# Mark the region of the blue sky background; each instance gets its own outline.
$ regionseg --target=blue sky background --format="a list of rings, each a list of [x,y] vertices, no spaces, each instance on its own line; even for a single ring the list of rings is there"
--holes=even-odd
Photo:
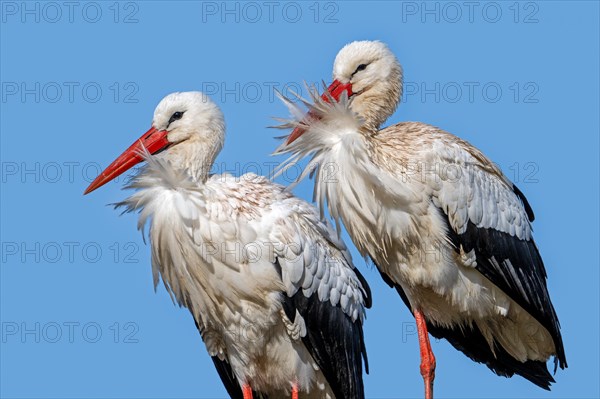
[[[226,395],[187,310],[174,307],[163,287],[153,292],[148,248],[135,228],[135,215],[121,216],[106,205],[124,198],[121,178],[84,198],[81,193],[91,180],[149,126],[154,108],[163,96],[173,91],[204,90],[224,109],[229,133],[216,169],[237,174],[252,171],[267,174],[276,159],[268,155],[276,146],[270,116],[287,116],[287,109],[273,97],[273,90],[302,89],[302,82],[329,81],[334,54],[349,41],[375,38],[386,42],[404,65],[407,96],[389,123],[413,119],[439,126],[482,148],[526,194],[536,213],[535,236],[549,272],[549,288],[561,322],[570,369],[558,372],[552,392],[543,391],[519,377],[508,379],[495,376],[484,366],[475,364],[444,342],[432,343],[437,356],[436,389],[437,398],[598,398],[599,361],[598,187],[599,175],[599,6],[594,1],[508,2],[385,2],[165,2],[161,1],[49,3],[1,1],[1,63],[1,286],[0,396],[4,398],[222,398]],[[423,396],[414,321],[398,296],[381,281],[378,273],[353,251],[355,262],[371,283],[375,301],[365,326],[371,372],[365,379],[367,398],[410,398]],[[309,200],[311,185],[302,183],[294,192]]]

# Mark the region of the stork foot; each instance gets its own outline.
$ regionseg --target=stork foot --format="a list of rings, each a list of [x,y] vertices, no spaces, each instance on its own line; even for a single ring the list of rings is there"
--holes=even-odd
[[[242,388],[243,398],[244,399],[253,399],[252,388],[247,384],[243,384]]]
[[[292,399],[299,399],[299,391],[297,383],[294,383],[292,386]]]
[[[420,371],[424,381],[425,389],[425,399],[433,399],[433,388],[435,376],[436,360],[431,347],[428,333],[425,318],[422,312],[418,309],[414,311],[417,328],[419,341],[421,361],[420,367]]]

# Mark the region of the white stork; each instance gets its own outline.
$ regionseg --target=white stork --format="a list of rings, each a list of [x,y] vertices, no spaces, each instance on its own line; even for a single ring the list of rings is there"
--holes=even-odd
[[[361,254],[372,259],[386,282],[396,289],[416,318],[426,398],[432,398],[435,363],[427,331],[437,338],[444,338],[474,361],[484,363],[497,374],[508,377],[518,374],[546,390],[554,380],[545,364],[552,355],[561,369],[567,366],[558,320],[547,289],[545,268],[532,236],[533,212],[524,195],[494,164],[472,145],[438,128],[420,122],[404,122],[379,130],[381,125],[396,109],[402,94],[402,69],[396,58],[384,44],[374,41],[359,41],[346,45],[337,55],[333,69],[333,82],[321,98],[311,90],[312,102],[304,101],[310,110],[307,116],[293,101],[285,100],[295,118],[279,127],[294,128],[277,153],[292,153],[289,163],[304,157],[312,157],[301,178],[315,171],[315,197],[323,208],[325,201],[336,224],[341,220]]]
[[[167,290],[178,304],[190,309],[208,351],[231,398],[302,396],[329,398],[363,398],[362,363],[366,358],[362,327],[365,307],[370,307],[369,287],[353,265],[348,250],[329,225],[322,222],[316,209],[263,177],[248,173],[238,178],[228,175],[210,175],[209,171],[224,142],[225,123],[220,109],[200,91],[169,94],[156,107],[151,129],[137,140],[102,173],[86,190],[86,195],[145,159],[146,164],[126,187],[137,190],[132,196],[117,205],[127,212],[140,212],[138,227],[141,231],[149,218],[153,273],[155,288],[160,275]]]

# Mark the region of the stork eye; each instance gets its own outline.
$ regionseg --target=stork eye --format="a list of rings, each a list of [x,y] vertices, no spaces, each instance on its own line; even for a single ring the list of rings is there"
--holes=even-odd
[[[356,69],[354,73],[353,74],[353,75],[360,71],[365,70],[367,68],[367,64],[360,64]]]
[[[180,112],[178,111],[174,113],[173,113],[171,117],[170,118],[168,123],[170,124],[175,121],[181,119],[185,111],[184,112]]]

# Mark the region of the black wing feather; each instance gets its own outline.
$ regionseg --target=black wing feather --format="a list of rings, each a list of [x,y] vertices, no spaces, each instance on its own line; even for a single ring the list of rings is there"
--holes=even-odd
[[[517,186],[513,184],[513,190],[514,192],[521,201],[523,205],[527,215],[530,222],[534,222],[535,216],[533,210],[524,194],[522,192]]]
[[[489,368],[498,375],[506,377],[511,377],[516,374],[521,376],[544,389],[549,390],[551,383],[556,382],[548,370],[545,362],[529,360],[525,362],[521,362],[513,357],[499,345],[494,345],[494,353],[490,348],[489,344],[477,326],[463,326],[463,328],[448,328],[436,326],[428,322],[427,324],[429,333],[436,338],[440,339],[444,338],[457,349],[465,354],[473,361],[485,364]]]
[[[475,251],[477,264],[476,269],[517,303],[550,332],[556,348],[555,369],[559,365],[563,370],[567,365],[558,318],[550,298],[546,282],[546,271],[541,257],[533,239],[523,240],[492,228],[479,228],[469,221],[465,233],[459,234],[453,230],[449,221],[446,216],[446,221],[448,225],[449,236],[457,251],[462,247],[465,252]]]
[[[511,377],[515,374],[519,375],[545,389],[549,390],[550,384],[555,381],[547,369],[545,362],[535,361],[520,362],[509,354],[500,346],[496,345],[493,352],[487,341],[480,331],[477,326],[465,326],[453,328],[437,326],[427,321],[428,332],[437,339],[445,339],[458,350],[462,352],[473,361],[484,364],[499,376]],[[390,287],[395,288],[408,309],[413,313],[412,307],[408,298],[402,287],[394,282],[377,267],[383,279]],[[372,263],[376,263],[371,257]]]
[[[316,293],[307,298],[300,289],[294,296],[290,297],[284,294],[283,309],[290,320],[294,321],[296,310],[304,318],[307,332],[302,341],[320,368],[337,398],[364,398],[364,389],[362,377],[362,363],[364,358],[366,372],[368,373],[368,365],[361,320],[352,321],[339,306],[333,307],[329,301],[321,302]],[[360,280],[365,281],[358,271],[355,270]],[[364,282],[365,291],[369,293],[368,285]],[[370,294],[364,301],[370,304]]]

